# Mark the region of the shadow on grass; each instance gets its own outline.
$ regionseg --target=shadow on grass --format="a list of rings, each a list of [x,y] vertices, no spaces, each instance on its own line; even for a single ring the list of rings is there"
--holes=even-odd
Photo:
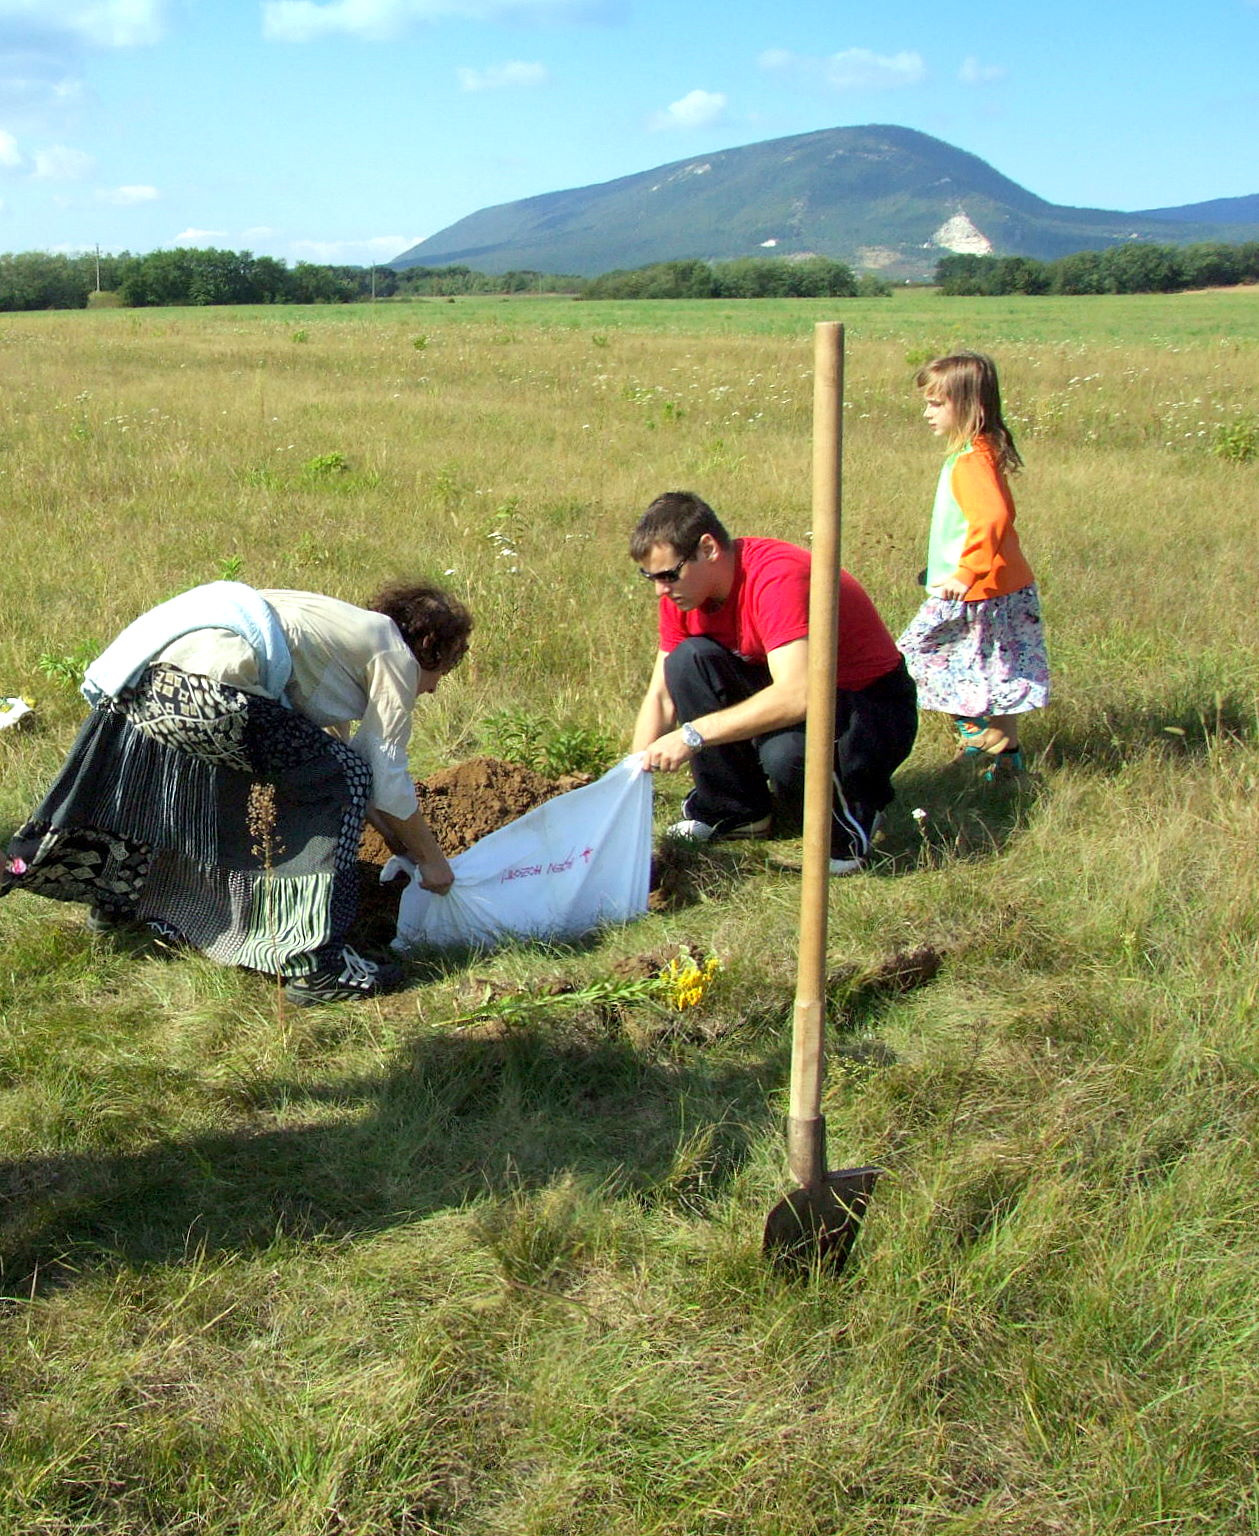
[[[1037,756],[1045,767],[1080,764],[1111,772],[1121,770],[1128,762],[1158,746],[1173,760],[1180,758],[1201,759],[1227,741],[1253,741],[1259,733],[1259,721],[1253,696],[1227,691],[1200,700],[1170,699],[1101,712],[1085,721],[1056,723]]]
[[[62,1287],[93,1271],[180,1262],[194,1255],[248,1251],[283,1239],[345,1239],[412,1223],[483,1196],[513,1198],[569,1175],[588,1188],[695,1211],[693,1132],[697,1123],[717,1127],[704,1175],[705,1199],[712,1199],[744,1160],[752,1137],[763,1133],[770,1114],[766,1099],[786,1074],[782,1049],[753,1064],[715,1061],[711,1051],[674,1052],[666,1063],[648,1060],[624,1036],[569,1020],[562,1031],[546,1027],[424,1036],[382,1073],[312,1086],[281,1081],[243,1084],[233,1100],[242,1127],[183,1140],[165,1141],[139,1153],[71,1152],[0,1161],[0,1293],[13,1299]]]

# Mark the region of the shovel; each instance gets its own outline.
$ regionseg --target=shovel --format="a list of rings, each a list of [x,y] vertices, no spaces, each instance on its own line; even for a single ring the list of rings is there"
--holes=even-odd
[[[775,1205],[766,1220],[763,1247],[772,1264],[791,1273],[807,1273],[822,1266],[836,1274],[847,1259],[880,1170],[872,1166],[826,1171],[825,1121],[821,1113],[826,1001],[826,960],[840,559],[843,366],[844,332],[840,323],[826,321],[815,325],[813,440],[813,523],[810,595],[803,857],[796,994],[794,1008],[787,1148],[790,1171],[800,1186]]]

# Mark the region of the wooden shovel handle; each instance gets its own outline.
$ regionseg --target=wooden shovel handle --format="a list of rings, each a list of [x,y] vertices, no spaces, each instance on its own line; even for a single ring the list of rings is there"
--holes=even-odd
[[[820,1113],[824,1060],[827,930],[842,506],[842,423],[844,327],[835,321],[815,325],[814,360],[812,524],[803,854],[796,999],[793,1017],[792,1064],[787,1150],[792,1173],[803,1186],[817,1186],[825,1174],[825,1126]]]

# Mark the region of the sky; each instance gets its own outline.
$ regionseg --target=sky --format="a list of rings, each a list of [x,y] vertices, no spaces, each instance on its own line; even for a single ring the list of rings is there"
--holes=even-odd
[[[878,123],[909,126],[972,153],[1043,199],[1072,206],[1136,210],[1259,193],[1259,0],[1055,0],[1038,6],[974,0],[964,9],[915,1],[854,6],[835,0],[276,0],[0,0],[0,251],[134,251],[209,245],[295,261],[380,264],[479,208],[590,184],[745,144],[833,127]]]

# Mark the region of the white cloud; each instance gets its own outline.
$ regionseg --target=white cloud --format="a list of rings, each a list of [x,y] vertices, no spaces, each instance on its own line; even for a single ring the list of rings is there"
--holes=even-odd
[[[387,262],[419,243],[423,237],[377,236],[359,240],[321,241],[306,239],[292,242],[290,249],[295,259],[320,264],[380,265]]]
[[[153,44],[163,36],[166,0],[0,0],[0,21],[11,23],[8,32],[29,30],[38,36],[66,36],[90,47],[119,48]]]
[[[980,85],[1000,80],[1006,76],[1008,70],[1002,65],[983,65],[974,55],[964,58],[958,72],[958,78],[962,83],[970,85]]]
[[[917,84],[926,78],[926,66],[920,54],[908,50],[891,55],[878,55],[867,49],[853,48],[822,57],[799,55],[780,49],[768,50],[759,57],[762,68],[791,74],[838,91],[881,90]]]
[[[654,130],[691,129],[708,125],[719,120],[727,107],[727,97],[723,94],[696,89],[669,105],[665,111],[655,114],[649,121],[649,127]]]
[[[0,54],[0,109],[6,114],[27,117],[51,111],[57,112],[84,94],[82,80],[70,74],[68,61],[53,50],[6,46]]]
[[[381,40],[394,36],[403,29],[412,9],[406,0],[336,0],[323,4],[310,0],[263,0],[263,36],[278,41],[306,42],[323,36],[342,34],[356,35],[371,40]]]
[[[227,231],[204,229],[190,227],[173,237],[173,244],[202,245],[208,242],[228,239]]]
[[[66,181],[83,179],[96,167],[93,157],[81,151],[65,146],[54,146],[47,149],[36,151],[34,157],[34,178],[43,180]]]
[[[14,168],[22,164],[22,156],[18,148],[16,138],[9,132],[0,129],[0,167]]]
[[[489,66],[485,69],[459,68],[456,72],[462,89],[466,92],[475,92],[507,88],[539,86],[549,82],[549,72],[543,64],[520,61],[510,61],[502,64]]]
[[[544,21],[592,19],[606,12],[616,0],[262,0],[263,36],[273,41],[301,43],[336,35],[351,35],[370,41],[382,41],[398,36],[411,25],[449,17],[473,20]]]
[[[156,200],[161,196],[155,187],[147,185],[125,185],[112,188],[99,190],[96,195],[98,200],[121,207],[132,206]]]

